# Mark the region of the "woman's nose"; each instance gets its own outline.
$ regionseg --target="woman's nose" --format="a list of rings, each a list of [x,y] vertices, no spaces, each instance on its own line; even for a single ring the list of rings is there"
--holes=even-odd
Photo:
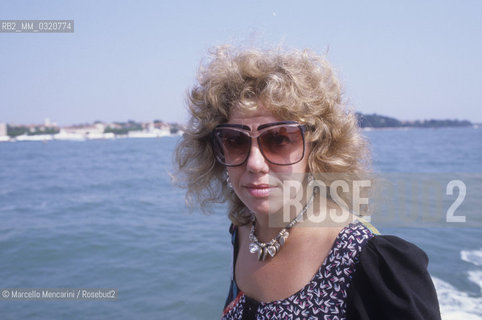
[[[253,139],[249,156],[246,164],[248,171],[256,173],[260,172],[264,172],[265,173],[269,171],[269,165],[267,161],[263,155],[256,140],[257,139]]]

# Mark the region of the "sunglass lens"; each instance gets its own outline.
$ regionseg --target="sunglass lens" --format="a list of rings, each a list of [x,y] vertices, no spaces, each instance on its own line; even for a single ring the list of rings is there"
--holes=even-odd
[[[247,135],[239,131],[227,128],[219,128],[215,130],[215,135],[216,141],[218,145],[215,149],[219,160],[226,165],[233,166],[241,164],[245,161],[248,155],[250,149],[251,143],[251,138]]]
[[[304,152],[304,143],[302,131],[299,126],[280,126],[267,130],[260,136],[258,141],[260,142],[262,151],[265,157],[272,163],[282,165],[287,165],[297,163],[303,158]]]

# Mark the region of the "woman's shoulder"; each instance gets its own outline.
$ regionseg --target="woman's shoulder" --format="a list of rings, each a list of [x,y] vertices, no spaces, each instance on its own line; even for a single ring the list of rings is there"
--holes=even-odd
[[[428,258],[424,251],[415,245],[396,236],[386,235],[376,235],[367,241],[360,253],[356,271],[353,275],[347,298],[347,319],[440,319],[439,307],[435,289],[430,276],[427,270]]]
[[[420,248],[414,244],[397,236],[391,235],[385,235],[377,234],[367,242],[366,246],[361,253],[362,262],[371,264],[379,262],[386,262],[393,266],[405,266],[413,263],[418,268],[426,268],[428,264],[428,258],[425,252]]]

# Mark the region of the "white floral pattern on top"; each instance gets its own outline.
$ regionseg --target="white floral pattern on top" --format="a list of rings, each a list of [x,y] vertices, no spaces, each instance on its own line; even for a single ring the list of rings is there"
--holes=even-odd
[[[231,305],[225,312],[222,318],[223,320],[234,319],[251,319],[262,320],[269,319],[273,320],[280,319],[306,319],[341,320],[345,319],[347,291],[350,286],[352,275],[355,271],[359,255],[364,246],[374,235],[362,222],[349,225],[340,231],[330,252],[322,265],[311,281],[302,289],[286,299],[270,302],[257,302],[241,293],[235,305]],[[249,309],[257,309],[252,311],[253,317],[246,317]]]

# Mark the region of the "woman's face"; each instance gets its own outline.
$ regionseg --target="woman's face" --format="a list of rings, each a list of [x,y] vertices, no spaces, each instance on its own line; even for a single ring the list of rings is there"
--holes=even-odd
[[[257,214],[268,214],[279,212],[287,200],[287,182],[289,179],[291,186],[288,193],[293,194],[293,186],[300,185],[292,182],[301,182],[304,178],[307,168],[307,161],[310,150],[308,142],[305,146],[304,156],[301,161],[291,165],[282,166],[273,164],[267,161],[261,152],[257,140],[253,138],[251,143],[251,147],[248,158],[242,165],[235,167],[227,167],[230,181],[235,192],[242,202],[253,212]],[[227,124],[235,124],[248,126],[252,131],[256,131],[260,125],[281,121],[275,118],[272,113],[260,106],[256,110],[248,111],[234,110]]]

